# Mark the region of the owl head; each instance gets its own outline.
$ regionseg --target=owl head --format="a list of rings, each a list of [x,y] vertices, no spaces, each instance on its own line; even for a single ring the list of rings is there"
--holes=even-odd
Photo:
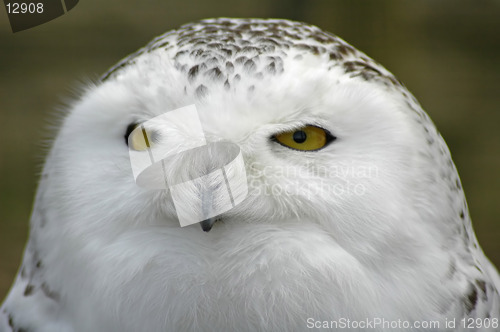
[[[466,205],[458,176],[446,145],[429,118],[406,88],[386,69],[336,36],[306,24],[284,20],[238,19],[211,19],[188,25],[162,35],[112,68],[97,82],[85,90],[80,99],[73,104],[54,143],[44,171],[51,184],[44,196],[62,198],[52,203],[57,214],[62,215],[61,233],[77,243],[89,239],[97,244],[112,243],[114,238],[133,232],[154,232],[158,227],[188,234],[195,242],[214,237],[221,241],[235,241],[232,231],[242,236],[285,227],[295,227],[323,232],[357,258],[374,264],[396,260],[413,261],[428,243],[451,243],[457,231],[466,236],[463,225],[469,225]],[[243,161],[248,192],[244,200],[202,225],[207,234],[196,224],[181,229],[171,190],[142,188],[135,183],[128,150],[147,150],[130,135],[142,132],[134,129],[150,120],[189,105],[195,105],[198,120],[181,116],[176,120],[162,122],[159,131],[150,135],[150,143],[178,152],[218,142],[229,142],[238,147]],[[210,168],[192,154],[173,167],[166,165],[163,171],[173,178],[181,174],[193,178],[208,174]],[[215,151],[210,156],[211,160],[223,159],[224,153]],[[373,252],[385,252],[379,262],[373,261]],[[200,129],[205,141],[200,143]]]

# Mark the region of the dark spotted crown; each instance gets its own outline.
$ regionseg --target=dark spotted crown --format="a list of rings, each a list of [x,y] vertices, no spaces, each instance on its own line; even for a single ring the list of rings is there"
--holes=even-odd
[[[390,72],[362,53],[336,36],[311,25],[287,20],[267,19],[235,19],[221,18],[211,19],[185,25],[156,38],[145,47],[121,61],[113,67],[102,77],[103,81],[110,79],[135,62],[138,57],[154,52],[168,52],[174,63],[176,69],[186,74],[190,83],[194,85],[199,77],[223,84],[227,88],[244,78],[250,77],[259,79],[267,75],[280,75],[286,70],[284,60],[290,57],[298,62],[308,53],[322,58],[327,68],[340,67],[347,75],[367,80],[377,80],[388,86],[399,86],[400,84]],[[208,88],[200,84],[197,89],[200,93]]]

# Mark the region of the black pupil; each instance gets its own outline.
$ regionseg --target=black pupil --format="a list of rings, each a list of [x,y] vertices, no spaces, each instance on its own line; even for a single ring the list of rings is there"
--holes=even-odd
[[[306,141],[307,137],[306,133],[303,131],[300,130],[293,133],[293,140],[297,143],[302,143]]]

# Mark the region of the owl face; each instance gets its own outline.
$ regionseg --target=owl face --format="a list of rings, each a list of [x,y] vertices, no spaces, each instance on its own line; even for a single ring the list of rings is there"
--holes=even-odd
[[[411,204],[413,193],[407,188],[421,176],[413,166],[420,141],[404,99],[382,84],[348,76],[322,55],[309,54],[287,57],[282,60],[283,72],[279,75],[266,75],[258,79],[242,71],[239,83],[229,87],[211,82],[211,78],[195,82],[174,64],[169,55],[152,53],[147,59],[140,58],[123,73],[87,90],[66,119],[52,152],[59,161],[54,168],[64,168],[58,174],[71,174],[59,188],[68,199],[63,202],[61,211],[80,211],[84,225],[68,224],[71,234],[109,236],[152,226],[179,228],[176,212],[169,190],[150,190],[138,187],[134,182],[128,153],[131,128],[160,115],[186,105],[195,104],[207,142],[229,141],[238,145],[243,155],[249,191],[245,201],[220,216],[211,233],[223,233],[226,228],[292,225],[297,224],[331,233],[335,240],[361,252],[387,245],[387,238],[401,238],[400,229],[405,233],[412,227],[401,227],[402,219],[411,226],[412,219],[407,220],[406,210],[399,207]],[[184,121],[165,123],[163,133],[155,144],[174,142],[180,147],[188,148],[196,145],[195,124]],[[198,167],[186,160],[186,169]],[[205,93],[199,94],[199,85],[205,85]],[[93,209],[77,209],[91,205]],[[221,75],[232,76],[225,70]]]

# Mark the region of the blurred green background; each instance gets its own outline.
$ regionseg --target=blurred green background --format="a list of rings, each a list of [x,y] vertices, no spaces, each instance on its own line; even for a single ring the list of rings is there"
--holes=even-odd
[[[142,46],[156,35],[190,21],[208,17],[279,17],[306,21],[338,35],[386,66],[414,93],[434,121],[449,145],[462,180],[477,235],[485,252],[496,265],[500,267],[500,224],[497,216],[500,212],[500,129],[500,1],[416,0],[346,0],[342,1],[322,0],[224,0],[214,1],[192,0],[134,0],[82,0],[72,11],[48,23],[16,34],[12,34],[4,9],[0,15],[0,302],[6,294],[16,273],[28,233],[28,224],[33,197],[44,154],[43,141],[51,132],[47,129],[55,109],[60,109],[79,87],[90,80],[95,80],[109,67],[121,58]]]

